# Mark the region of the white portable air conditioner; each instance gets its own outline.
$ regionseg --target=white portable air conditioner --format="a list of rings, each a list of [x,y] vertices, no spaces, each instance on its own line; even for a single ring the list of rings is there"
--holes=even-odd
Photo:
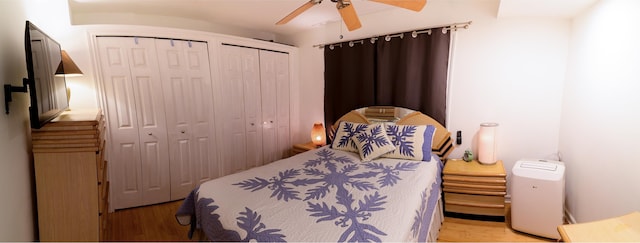
[[[558,161],[534,160],[521,160],[516,162],[512,170],[511,214],[512,228],[519,231],[549,238],[561,239],[556,227],[563,224],[564,186],[565,188],[565,167],[563,163]]]

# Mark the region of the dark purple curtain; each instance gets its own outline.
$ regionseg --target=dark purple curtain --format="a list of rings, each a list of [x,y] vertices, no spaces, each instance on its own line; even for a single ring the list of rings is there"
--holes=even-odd
[[[411,32],[402,33],[404,38],[393,37],[388,42],[382,35],[373,45],[367,39],[361,44],[354,44],[353,48],[346,43],[342,43],[343,47],[332,49],[325,47],[325,116],[327,124],[331,124],[341,116],[351,110],[365,106],[374,105],[386,105],[404,107],[422,112],[430,116],[442,124],[445,124],[446,112],[446,100],[447,74],[449,59],[450,32],[443,34],[441,28],[433,29],[430,35],[425,33],[412,37]],[[360,93],[331,93],[346,87],[348,89],[359,89]],[[370,97],[364,102],[359,103],[355,100],[365,96]],[[366,58],[359,61],[353,55]],[[375,48],[364,48],[369,46],[375,46]],[[340,79],[335,77],[350,77]]]
[[[325,46],[325,90],[324,94],[325,108],[325,123],[327,128],[343,115],[354,109],[375,104],[375,95],[374,91],[375,75],[375,45],[365,41],[363,44],[357,44],[350,48],[348,43],[342,43],[342,47],[335,45],[332,51],[329,46]]]

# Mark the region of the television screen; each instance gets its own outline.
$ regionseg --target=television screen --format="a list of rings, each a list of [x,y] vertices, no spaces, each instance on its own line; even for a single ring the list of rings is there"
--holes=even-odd
[[[62,63],[61,48],[58,42],[51,38],[32,23],[27,20],[25,34],[25,51],[27,63],[28,79],[28,83],[30,92],[30,120],[32,128],[39,128],[56,117],[68,107],[68,102],[66,88],[66,83],[64,75],[56,75],[56,71],[62,68]]]

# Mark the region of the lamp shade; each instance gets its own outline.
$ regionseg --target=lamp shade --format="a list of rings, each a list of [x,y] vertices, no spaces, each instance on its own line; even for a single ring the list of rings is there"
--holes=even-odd
[[[326,144],[326,137],[325,130],[322,123],[315,123],[312,128],[311,133],[311,138],[314,145],[319,146],[317,147],[322,146]]]
[[[478,133],[478,161],[483,164],[494,164],[497,162],[496,149],[496,130],[499,124],[495,123],[480,123],[480,129]]]
[[[80,76],[84,75],[83,74],[83,73],[66,52],[65,50],[62,50],[61,53],[62,60],[57,69],[55,74],[58,75],[63,75],[67,77]]]

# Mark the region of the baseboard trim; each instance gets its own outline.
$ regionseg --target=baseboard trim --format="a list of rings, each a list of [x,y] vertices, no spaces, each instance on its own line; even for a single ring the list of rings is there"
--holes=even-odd
[[[567,208],[564,208],[564,213],[565,221],[569,224],[576,224],[576,220],[575,219],[571,213]]]

